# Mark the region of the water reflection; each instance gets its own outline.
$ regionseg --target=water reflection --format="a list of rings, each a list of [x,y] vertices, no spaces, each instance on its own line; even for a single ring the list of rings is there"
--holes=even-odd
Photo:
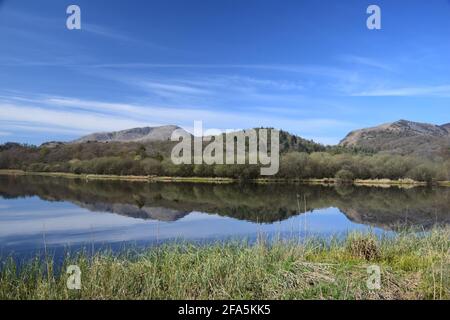
[[[284,220],[299,214],[325,208],[337,208],[353,222],[369,225],[389,230],[393,230],[406,225],[427,229],[436,224],[450,224],[450,190],[446,188],[412,188],[408,189],[396,188],[377,188],[346,186],[313,186],[285,184],[259,185],[250,184],[222,185],[167,183],[150,183],[115,181],[89,181],[33,176],[14,177],[10,176],[0,176],[0,196],[6,199],[33,196],[49,201],[67,201],[92,211],[109,212],[135,218],[157,220],[166,222],[179,220],[194,211],[220,215],[246,221],[262,223],[271,223]]]
[[[33,176],[0,176],[0,218],[0,247],[14,249],[30,246],[43,247],[43,234],[47,245],[63,245],[73,243],[138,241],[149,242],[179,238],[188,239],[210,239],[255,236],[258,232],[279,233],[299,233],[307,230],[312,233],[328,234],[363,228],[369,226],[381,230],[394,231],[407,226],[426,230],[437,224],[441,225],[450,224],[450,213],[449,188],[414,188],[410,189],[386,188],[315,186],[277,184],[273,185],[225,185],[127,182],[119,181],[91,181]]]

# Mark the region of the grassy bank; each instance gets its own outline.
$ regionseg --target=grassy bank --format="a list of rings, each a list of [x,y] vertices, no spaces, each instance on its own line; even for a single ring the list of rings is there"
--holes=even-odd
[[[412,234],[401,234],[395,238],[378,239],[373,236],[353,234],[344,240],[327,241],[318,239],[299,244],[278,242],[269,246],[261,242],[256,245],[235,244],[203,246],[183,245],[170,245],[135,253],[124,253],[118,256],[107,253],[100,253],[93,257],[82,254],[66,259],[65,265],[78,265],[82,272],[82,289],[78,291],[68,290],[66,286],[67,277],[66,273],[54,274],[52,263],[36,259],[19,272],[13,263],[5,261],[0,276],[0,299],[450,299],[450,233],[447,229],[433,231],[423,236]],[[366,285],[368,276],[367,267],[371,265],[378,265],[381,269],[381,290],[369,290]]]
[[[95,180],[117,180],[130,181],[153,182],[178,182],[201,183],[223,184],[239,182],[239,179],[228,178],[206,177],[178,177],[156,176],[137,176],[115,175],[80,174],[57,172],[31,172],[19,170],[6,170],[0,169],[0,175],[32,175],[39,176],[60,177],[76,179]],[[361,186],[387,187],[396,186],[402,187],[427,186],[426,182],[417,181],[410,179],[390,180],[392,179],[369,179],[367,180],[357,179],[352,182],[354,185]],[[320,179],[294,179],[272,178],[249,179],[249,182],[260,183],[296,183],[328,185],[334,185],[342,182],[334,178]],[[438,181],[437,185],[445,187],[450,187],[450,181]]]

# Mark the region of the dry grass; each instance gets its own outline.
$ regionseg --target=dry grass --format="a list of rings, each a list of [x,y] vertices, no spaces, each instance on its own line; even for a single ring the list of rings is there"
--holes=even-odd
[[[62,271],[68,265],[78,264],[82,271],[82,289],[78,291],[68,290],[66,284],[68,274],[56,272],[51,261],[33,260],[19,271],[11,260],[4,260],[0,274],[0,299],[450,299],[450,231],[441,229],[422,235],[405,233],[393,238],[376,238],[372,235],[351,234],[347,239],[312,239],[304,243],[280,242],[269,244],[263,242],[253,245],[242,243],[196,246],[187,244],[169,245],[137,252],[128,252],[117,255],[105,252],[92,256],[82,253],[66,257]],[[371,265],[379,265],[382,271],[380,290],[368,290],[366,283],[368,276],[367,267]]]
[[[372,261],[380,258],[380,250],[378,246],[376,238],[372,237],[358,235],[356,236],[352,236],[348,238],[346,248],[351,255],[356,258],[364,259],[367,261]]]

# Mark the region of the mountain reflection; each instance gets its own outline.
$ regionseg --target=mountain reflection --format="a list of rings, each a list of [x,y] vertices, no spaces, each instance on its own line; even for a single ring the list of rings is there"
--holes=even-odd
[[[67,201],[92,211],[109,212],[134,218],[158,220],[168,222],[178,220],[194,211],[230,217],[241,220],[262,223],[271,223],[284,220],[294,216],[319,209],[334,207],[339,209],[349,219],[354,222],[390,230],[396,230],[401,227],[410,226],[427,229],[437,225],[450,224],[450,210],[449,188],[378,188],[343,186],[339,187],[290,184],[274,184],[266,185],[244,184],[223,185],[172,183],[151,183],[116,181],[94,181],[36,176],[0,176],[0,196],[8,199],[21,197],[36,196],[48,201]]]

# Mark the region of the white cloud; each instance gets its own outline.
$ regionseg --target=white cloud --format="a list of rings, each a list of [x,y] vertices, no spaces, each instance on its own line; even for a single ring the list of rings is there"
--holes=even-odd
[[[174,94],[172,93],[179,94],[199,94],[201,95],[206,94],[210,94],[211,93],[207,90],[191,86],[175,83],[170,83],[148,82],[142,82],[141,85],[142,86],[162,95],[169,93]]]
[[[440,86],[434,86],[412,87],[386,88],[376,89],[354,93],[353,92],[352,96],[433,96],[450,97],[450,85],[442,85]]]
[[[78,135],[83,132],[86,133],[90,133],[90,131],[85,132],[81,130],[67,128],[51,125],[31,123],[22,124],[10,123],[5,123],[1,125],[10,130],[16,132],[23,132],[44,133],[48,134],[53,133],[65,135]],[[12,136],[12,133],[8,134]]]
[[[76,99],[64,97],[47,97],[34,99],[30,98],[14,102],[0,102],[0,118],[3,126],[13,131],[29,131],[78,135],[94,132],[122,130],[137,127],[175,124],[187,128],[191,127],[194,121],[199,120],[204,122],[205,129],[212,128],[227,129],[231,128],[272,127],[291,131],[302,135],[313,136],[318,134],[323,135],[324,128],[346,128],[353,124],[343,121],[326,118],[311,118],[295,119],[290,116],[286,116],[275,114],[266,114],[259,112],[248,112],[218,111],[201,109],[137,105],[122,103],[114,103]]]
[[[23,122],[41,126],[53,126],[66,128],[82,132],[91,131],[105,131],[114,128],[122,128],[122,129],[141,126],[145,125],[145,123],[121,118],[113,116],[106,116],[101,114],[73,112],[69,111],[51,110],[38,107],[7,104],[0,104],[0,118],[2,121]]]

